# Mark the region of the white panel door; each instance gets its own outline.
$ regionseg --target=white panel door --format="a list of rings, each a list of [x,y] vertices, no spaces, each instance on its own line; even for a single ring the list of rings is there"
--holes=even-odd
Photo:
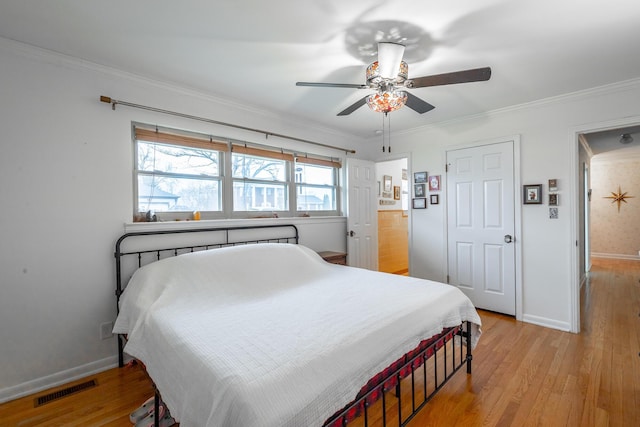
[[[375,174],[375,166],[373,162],[355,159],[347,159],[347,193],[348,201],[347,224],[347,265],[374,270],[378,270],[377,217],[377,186]]]
[[[476,307],[515,316],[515,246],[514,242],[515,214],[513,141],[447,151],[447,186],[449,283],[458,287],[470,298]]]

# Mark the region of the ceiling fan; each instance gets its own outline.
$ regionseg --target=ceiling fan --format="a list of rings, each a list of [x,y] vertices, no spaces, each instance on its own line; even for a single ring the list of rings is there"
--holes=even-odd
[[[377,112],[389,113],[398,109],[405,105],[422,115],[436,107],[404,90],[409,89],[463,83],[489,80],[491,73],[491,67],[486,67],[408,79],[408,64],[402,60],[405,48],[402,44],[391,42],[379,42],[378,47],[378,59],[367,67],[365,84],[325,83],[297,82],[295,86],[348,88],[363,89],[375,89],[375,93],[364,97],[336,115],[341,116],[348,115],[366,104],[373,110]]]

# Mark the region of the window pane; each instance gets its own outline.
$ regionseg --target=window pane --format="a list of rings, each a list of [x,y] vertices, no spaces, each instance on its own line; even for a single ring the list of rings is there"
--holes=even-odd
[[[272,184],[234,181],[233,186],[233,195],[234,211],[281,211],[288,210],[287,191],[287,186],[284,184]]]
[[[171,173],[196,175],[219,176],[219,152],[217,151],[176,146],[138,141],[137,147],[138,153],[138,170],[151,172],[156,171]]]
[[[286,161],[282,160],[258,157],[241,154],[232,154],[232,177],[237,178],[256,179],[274,181],[286,181]]]
[[[335,169],[331,167],[300,163],[296,163],[295,174],[296,172],[296,177],[295,182],[310,184],[326,185],[335,186]]]
[[[221,195],[219,181],[193,178],[180,178],[138,174],[138,212],[145,212],[151,210],[163,212],[168,211],[221,211]]]
[[[301,185],[297,185],[297,210],[300,211],[329,210],[336,210],[335,188],[320,187],[316,187]]]

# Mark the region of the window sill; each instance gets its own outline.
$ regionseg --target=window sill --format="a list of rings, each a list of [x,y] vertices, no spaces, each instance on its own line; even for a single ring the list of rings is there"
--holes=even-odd
[[[255,225],[282,224],[292,224],[296,225],[307,224],[323,224],[335,222],[338,223],[346,223],[346,217],[342,216],[326,216],[322,217],[305,217],[263,218],[241,219],[229,219],[190,221],[141,222],[124,223],[124,233],[134,232],[185,229],[244,226]]]

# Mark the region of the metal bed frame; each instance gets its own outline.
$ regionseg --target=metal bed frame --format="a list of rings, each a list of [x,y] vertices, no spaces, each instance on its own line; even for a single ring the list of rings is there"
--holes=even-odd
[[[371,413],[375,404],[380,406],[382,427],[394,425],[406,426],[415,416],[455,374],[465,365],[467,374],[471,374],[471,322],[464,322],[463,324],[446,330],[429,340],[429,345],[410,357],[404,357],[402,364],[369,388],[361,391],[355,400],[342,410],[333,415],[325,422],[324,426],[343,427],[352,422],[355,413],[364,427],[368,427],[378,420],[372,420]],[[299,243],[299,233],[297,227],[291,224],[281,225],[259,225],[253,226],[197,228],[134,232],[124,234],[116,241],[114,254],[116,261],[116,302],[118,314],[120,298],[125,288],[124,277],[124,259],[134,259],[132,270],[161,259],[186,253],[239,245],[267,243]],[[131,244],[137,237],[154,236],[191,237],[197,234],[208,236],[195,243],[184,243],[187,239],[167,247],[153,248]],[[124,367],[124,347],[127,337],[117,334],[119,367]],[[154,383],[155,395],[155,426],[159,425],[159,416],[160,394]],[[410,411],[403,410],[404,398],[408,393]],[[388,399],[396,399],[396,404],[388,403]],[[251,238],[246,237],[248,233],[253,234]]]

